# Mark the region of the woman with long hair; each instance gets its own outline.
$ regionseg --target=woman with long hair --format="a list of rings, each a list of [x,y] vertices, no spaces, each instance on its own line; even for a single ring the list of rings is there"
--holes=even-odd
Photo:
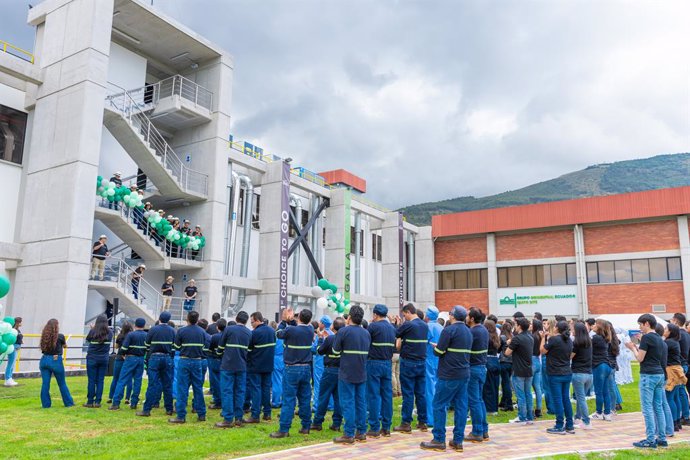
[[[113,336],[112,331],[108,325],[108,320],[106,314],[102,314],[97,317],[94,325],[87,335],[86,340],[88,346],[86,358],[88,383],[87,386],[87,401],[83,406],[87,408],[100,408],[101,406],[105,375],[108,367],[110,346]]]
[[[55,376],[61,395],[65,407],[70,407],[75,404],[66,383],[64,366],[63,361],[63,351],[66,347],[66,341],[64,335],[59,332],[59,324],[57,319],[50,319],[44,327],[41,336],[40,343],[40,347],[43,354],[41,358],[39,367],[42,379],[42,383],[40,397],[43,408],[50,408],[52,404],[50,394],[50,387],[51,377]]]
[[[591,429],[589,413],[586,398],[587,391],[592,385],[593,380],[592,373],[592,342],[585,323],[577,321],[572,323],[573,349],[571,356],[572,384],[576,402],[576,410],[575,419],[582,420],[582,429]]]
[[[533,319],[531,325],[531,331],[534,342],[532,361],[532,369],[533,375],[532,384],[535,394],[535,407],[534,416],[537,418],[542,416],[542,397],[543,393],[542,380],[542,367],[540,346],[543,330],[543,322],[537,319]]]
[[[513,411],[512,390],[511,382],[512,372],[512,356],[505,356],[505,350],[508,342],[513,336],[513,331],[514,327],[513,323],[510,319],[506,319],[501,326],[501,333],[500,337],[501,345],[501,351],[499,359],[501,374],[501,401],[499,405],[500,408],[505,411]]]
[[[665,370],[667,378],[665,388],[666,396],[672,415],[674,431],[679,431],[681,428],[681,423],[682,409],[680,392],[685,390],[684,386],[688,381],[683,370],[682,365],[681,349],[679,341],[680,339],[680,331],[678,326],[672,323],[668,323],[664,331],[663,337],[668,348],[667,365]]]
[[[620,341],[611,322],[606,321],[609,336],[611,337],[611,340],[607,355],[609,363],[613,370],[608,381],[608,387],[611,394],[611,403],[613,407],[612,412],[615,414],[618,410],[622,410],[622,396],[616,383],[615,376],[616,371],[618,371],[618,357],[620,353]]]
[[[550,434],[559,434],[574,433],[574,428],[572,408],[570,401],[570,384],[572,380],[572,373],[570,361],[574,343],[570,339],[570,330],[567,321],[558,321],[555,326],[556,334],[551,335],[547,332],[541,332],[540,349],[542,354],[546,355],[546,372],[549,377],[548,381],[550,386],[551,404],[556,416],[555,426],[546,430]]]
[[[606,320],[601,319],[597,319],[592,330],[596,333],[592,337],[592,359],[593,381],[596,397],[596,413],[591,416],[590,419],[612,421],[611,412],[612,406],[610,386],[609,380],[612,376],[613,370],[609,360],[609,349],[611,342],[611,335]]]
[[[109,390],[108,404],[112,404],[112,401],[114,394],[121,372],[122,367],[124,363],[124,353],[122,349],[122,345],[126,336],[133,331],[133,327],[131,323],[127,321],[125,321],[122,326],[121,330],[115,340],[115,347],[118,351],[113,364],[113,378]],[[126,391],[125,404],[128,405],[132,391],[133,380],[128,381],[125,386]]]
[[[498,400],[500,377],[501,372],[499,360],[499,355],[502,351],[502,343],[497,332],[496,323],[492,320],[486,319],[483,325],[487,330],[489,334],[489,338],[486,369],[487,369],[486,378],[483,388],[482,395],[487,413],[495,415],[498,411]]]

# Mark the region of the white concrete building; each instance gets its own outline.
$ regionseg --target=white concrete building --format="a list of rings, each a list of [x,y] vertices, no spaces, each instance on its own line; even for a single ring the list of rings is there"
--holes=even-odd
[[[14,288],[4,300],[10,314],[23,316],[26,332],[38,332],[49,317],[59,318],[63,333],[83,334],[85,325],[117,300],[120,314],[131,317],[144,316],[153,323],[162,307],[160,288],[166,275],[175,277],[175,297],[170,310],[181,316],[182,293],[187,281],[195,278],[200,293],[196,308],[206,317],[213,312],[260,311],[273,320],[281,301],[281,249],[281,227],[284,211],[283,160],[245,143],[231,142],[231,116],[233,61],[229,53],[139,0],[47,0],[29,10],[28,22],[37,29],[34,51],[0,52],[0,227],[0,273],[9,276]],[[401,299],[431,304],[434,298],[434,264],[431,230],[399,222],[399,214],[370,203],[346,181],[328,186],[321,177],[293,165],[289,177],[289,202],[301,226],[307,223],[325,200],[329,201],[306,237],[320,271],[337,286],[350,284],[350,300],[370,306],[380,302],[395,308]],[[142,215],[121,205],[115,209],[96,194],[96,177],[108,178],[121,171],[124,185],[137,185],[153,208],[200,226],[207,243],[199,252],[178,249],[163,238],[153,239],[151,229]],[[289,305],[315,308],[310,288],[317,280],[304,248],[298,249],[287,262],[287,294]],[[91,247],[101,234],[107,235],[111,256],[107,261],[104,281],[90,279]],[[130,274],[142,262],[147,268],[135,299]]]

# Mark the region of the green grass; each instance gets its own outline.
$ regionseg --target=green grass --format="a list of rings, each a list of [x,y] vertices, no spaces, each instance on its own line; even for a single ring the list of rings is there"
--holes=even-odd
[[[100,409],[85,409],[80,406],[86,399],[86,377],[68,377],[68,385],[77,406],[70,408],[63,408],[57,387],[54,381],[51,391],[54,407],[45,410],[40,407],[40,379],[18,379],[21,385],[13,388],[0,387],[0,413],[4,422],[0,445],[2,459],[65,458],[159,458],[164,451],[166,459],[216,459],[242,456],[330,441],[335,433],[329,431],[315,432],[307,436],[298,435],[299,423],[295,418],[289,439],[271,440],[267,434],[277,430],[278,410],[273,413],[274,422],[234,429],[223,430],[212,428],[213,423],[220,420],[219,411],[209,411],[206,423],[197,423],[195,415],[189,414],[187,424],[173,426],[168,424],[163,409],[154,410],[150,418],[135,417],[132,409],[126,408],[116,412],[108,411],[105,406]],[[624,411],[639,411],[639,397],[636,383],[621,387]],[[620,451],[613,453],[559,456],[564,459],[616,458],[625,459],[643,456],[639,451]],[[676,448],[653,453],[656,458],[690,458],[690,449]],[[489,423],[503,423],[516,416],[516,412],[502,413],[489,417]],[[400,397],[394,400],[394,424],[400,423]],[[638,369],[636,365],[633,369],[636,380]],[[106,378],[106,391],[111,379]],[[145,379],[142,397],[147,384]],[[331,421],[329,414],[325,425]],[[593,408],[594,400],[588,404]]]

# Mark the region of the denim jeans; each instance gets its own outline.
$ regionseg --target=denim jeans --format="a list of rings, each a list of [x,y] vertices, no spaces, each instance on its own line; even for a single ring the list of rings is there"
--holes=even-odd
[[[195,299],[190,299],[192,300],[185,299],[183,303],[183,309],[186,311],[190,311],[194,309],[195,303]]]
[[[132,294],[134,299],[137,300],[138,300],[139,285],[139,281],[137,280],[132,280],[131,282]]]
[[[367,360],[367,392],[366,396],[368,403],[368,418],[369,426],[371,431],[378,431],[381,429],[390,431],[392,420],[393,411],[392,380],[392,362],[387,360]]]
[[[317,354],[313,356],[312,375],[313,388],[312,403],[312,409],[315,413],[318,408],[318,401],[319,387],[322,376],[324,369],[324,361],[323,356]]]
[[[467,391],[469,383],[469,377],[465,378],[448,380],[442,379],[438,379],[436,385],[434,398],[432,404],[434,411],[434,417],[435,423],[432,430],[433,439],[438,442],[445,443],[446,437],[446,430],[447,410],[451,404],[454,408],[454,417],[453,440],[457,444],[462,445],[464,438],[464,433],[467,419],[468,407],[468,402]]]
[[[667,437],[671,437],[674,436],[674,427],[673,420],[670,408],[664,391],[664,399],[663,410],[665,418],[666,434]],[[658,435],[659,424],[657,420],[656,424],[657,428],[657,433]],[[656,413],[655,416],[656,419]]]
[[[178,372],[180,357],[179,351],[175,352],[173,360],[173,367],[169,370],[171,378],[172,384],[173,399],[177,399],[177,386]]]
[[[542,380],[542,365],[541,361],[540,356],[532,356],[532,386],[534,390],[535,394],[535,406],[536,410],[542,410],[542,397],[543,393]]]
[[[618,387],[615,380],[615,369],[613,369],[610,376],[608,380],[611,397],[611,402],[612,406],[616,404],[623,404],[622,396]]]
[[[573,417],[572,406],[570,400],[570,384],[572,379],[572,375],[549,375],[548,379],[550,387],[551,401],[552,409],[556,416],[555,428],[560,429],[573,429]]]
[[[109,388],[109,397],[108,399],[112,400],[117,386],[119,381],[124,361],[123,359],[115,359],[113,363],[113,374],[111,384]],[[125,383],[126,400],[130,400],[132,389],[132,382],[131,380]]]
[[[274,358],[274,369],[272,375],[272,387],[271,404],[273,408],[281,407],[282,403],[282,399],[283,377],[285,367],[282,355],[276,355]]]
[[[518,405],[518,416],[520,421],[530,421],[534,419],[533,408],[533,402],[531,392],[532,381],[533,377],[521,377],[513,375],[512,379],[513,387],[515,391]]]
[[[247,389],[251,394],[251,414],[252,418],[259,418],[262,408],[264,416],[271,416],[271,410],[270,396],[271,386],[271,372],[266,373],[249,373],[247,376]]]
[[[308,366],[286,366],[283,375],[283,389],[279,431],[288,433],[294,416],[295,407],[298,402],[299,406],[299,414],[302,429],[309,429],[311,422],[311,409],[310,404],[312,392],[311,381],[311,368]]]
[[[512,390],[511,380],[512,376],[512,362],[501,362],[500,365],[501,391],[502,395],[501,396],[500,406],[506,409],[513,409],[512,395],[513,391]]]
[[[149,358],[147,370],[148,380],[148,385],[145,400],[143,407],[143,412],[150,412],[152,406],[158,404],[163,394],[164,406],[167,412],[173,412],[173,406],[172,378],[173,360],[171,356],[163,354],[152,354]]]
[[[208,358],[209,387],[212,397],[212,402],[214,405],[221,406],[222,402],[220,386],[220,368],[221,360],[213,358]]]
[[[317,405],[314,416],[313,425],[322,425],[325,419],[329,401],[332,399],[334,403],[334,409],[332,417],[334,427],[340,427],[343,419],[338,393],[338,375],[339,369],[335,367],[326,367],[321,377]]]
[[[439,358],[433,355],[433,352],[427,352],[426,363],[425,390],[425,400],[427,403],[427,425],[433,426],[434,422],[433,415],[433,408],[431,404],[434,398]]]
[[[674,389],[670,391],[665,391],[665,396],[671,412],[672,416],[672,421],[676,422],[679,418],[679,411],[680,407],[677,403],[676,396],[677,396],[676,389],[678,387],[674,387]]]
[[[415,400],[416,402],[418,423],[427,423],[427,404],[425,392],[426,362],[421,360],[412,360],[400,358],[400,376],[402,396],[403,397],[401,414],[403,423],[411,423],[414,404]]]
[[[62,359],[59,355],[55,358],[51,355],[43,355],[40,361],[40,370],[42,382],[40,397],[43,408],[51,408],[50,384],[51,378],[54,375],[59,388],[63,403],[67,407],[73,406],[74,402],[66,383],[64,366]]]
[[[596,395],[596,413],[601,414],[603,408],[603,413],[607,415],[611,413],[611,401],[610,384],[609,380],[613,371],[612,367],[607,363],[601,363],[593,368],[593,382]]]
[[[654,442],[657,438],[663,442],[666,438],[666,419],[664,413],[664,389],[665,379],[664,374],[640,374],[639,388],[640,394],[640,402],[645,424],[646,434],[646,439],[650,442]]]
[[[472,422],[472,434],[476,436],[481,436],[488,431],[488,425],[486,417],[486,410],[482,395],[484,384],[486,380],[486,374],[487,370],[484,365],[476,365],[470,367],[470,379],[468,389],[469,408]]]
[[[545,404],[548,413],[552,414],[554,413],[550,398],[551,398],[551,394],[549,380],[549,375],[547,374],[546,355],[541,355],[541,386]]]
[[[679,397],[680,401],[681,411],[682,418],[689,419],[690,417],[690,404],[686,388],[682,387],[679,391]],[[688,375],[688,365],[683,365],[682,367],[685,374]],[[690,378],[689,381],[690,384]]]
[[[486,380],[483,389],[483,400],[485,404],[486,412],[491,413],[498,412],[498,398],[499,388],[501,369],[498,357],[492,357],[487,357],[486,376]]]
[[[367,421],[366,382],[358,383],[352,383],[339,379],[338,384],[338,394],[343,414],[344,422],[343,432],[345,436],[352,437],[355,435],[355,428],[357,434],[364,434],[367,430]]]
[[[14,367],[21,345],[14,344],[14,350],[11,354],[7,355],[7,362],[5,372],[5,380],[7,381],[12,380],[13,373],[14,371]]]
[[[222,405],[221,415],[226,422],[241,421],[243,414],[243,406],[245,398],[245,392],[247,377],[247,373],[243,371],[230,371],[221,369],[220,374],[220,382]]]
[[[141,388],[144,369],[144,357],[134,356],[127,356],[122,367],[119,381],[116,387],[113,399],[113,405],[118,406],[120,403],[123,397],[126,385],[131,381],[133,382],[132,391],[130,402],[131,406],[135,406],[138,404]]]
[[[201,360],[195,359],[181,359],[178,364],[176,394],[176,410],[178,419],[186,419],[188,398],[190,385],[192,387],[193,395],[192,407],[196,410],[197,416],[201,417],[206,415],[206,406],[204,402],[203,391],[203,384]]]
[[[593,379],[592,374],[578,373],[574,373],[572,376],[572,384],[575,395],[576,403],[576,417],[582,420],[584,424],[589,424],[590,421],[586,396],[587,388],[591,387]]]
[[[102,399],[102,395],[104,387],[104,381],[108,366],[109,357],[93,359],[95,358],[87,358],[87,375],[88,379],[87,388],[87,404],[100,404]]]

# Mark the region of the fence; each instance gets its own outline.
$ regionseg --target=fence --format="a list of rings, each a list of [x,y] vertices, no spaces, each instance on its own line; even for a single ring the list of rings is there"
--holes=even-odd
[[[34,64],[34,56],[33,54],[10,43],[0,39],[0,46],[2,49],[2,51],[13,56]]]
[[[40,340],[41,334],[29,333],[23,333],[24,342],[18,351],[16,360],[14,366],[14,372],[22,372],[22,362],[26,364],[33,362],[39,362],[41,358],[40,347]],[[86,335],[76,334],[69,334],[65,335],[67,345],[63,350],[62,360],[65,367],[68,368],[85,369],[85,364],[83,364],[85,353],[85,349],[82,345],[82,355],[79,357],[68,357],[67,348],[70,348],[69,345],[70,340],[85,339]],[[22,358],[22,353],[26,354],[26,350],[37,350],[40,352],[35,354],[36,357],[26,357]],[[35,342],[35,345],[27,345],[27,342]]]

